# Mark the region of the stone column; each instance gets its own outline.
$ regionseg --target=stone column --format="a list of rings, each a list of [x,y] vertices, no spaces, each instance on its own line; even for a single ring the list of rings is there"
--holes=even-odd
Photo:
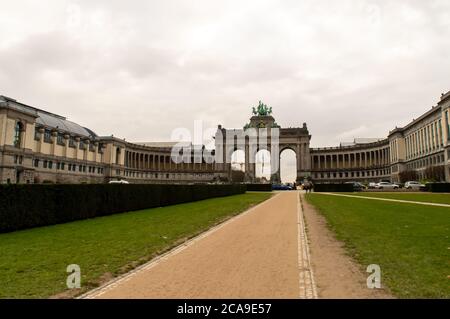
[[[70,135],[66,134],[64,136],[64,141],[65,145],[64,147],[63,156],[66,157],[68,156],[69,142]]]
[[[51,155],[55,156],[56,154],[57,135],[58,134],[57,131],[52,131],[51,134],[52,138],[51,151],[50,150]]]
[[[44,138],[44,134],[45,132],[44,128],[39,128],[40,138],[37,144],[37,150],[36,150],[39,154],[41,151]],[[6,122],[6,118],[5,116],[5,120]],[[6,134],[5,135],[6,137]]]
[[[97,157],[98,155],[98,142],[93,142],[94,148],[94,162],[97,163],[98,163]],[[69,142],[66,142],[66,146],[68,143]],[[67,151],[67,146],[66,149]]]
[[[245,144],[245,148],[244,153],[245,153],[244,157],[245,157],[244,161],[245,173],[245,179],[246,181],[250,181],[250,165],[249,160],[250,162],[249,146],[246,140]]]
[[[90,141],[88,140],[86,140],[84,141],[85,145],[85,149],[83,151],[83,160],[86,161],[87,161],[88,157],[89,147]],[[116,150],[114,151],[117,151],[117,148],[112,148]]]
[[[75,159],[78,160],[78,154],[80,150],[79,149],[80,139],[79,137],[75,137]]]
[[[304,161],[303,157],[305,156],[303,149],[303,145],[301,144],[297,144],[295,152],[296,153],[297,169],[297,174],[296,181],[300,181],[302,178],[302,172],[304,169]]]

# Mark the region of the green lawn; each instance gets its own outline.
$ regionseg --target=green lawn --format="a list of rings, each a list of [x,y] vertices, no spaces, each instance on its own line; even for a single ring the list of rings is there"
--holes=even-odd
[[[394,199],[422,202],[439,203],[446,204],[450,204],[450,194],[444,194],[422,193],[396,193],[374,192],[362,192],[356,193],[342,193],[345,194],[349,194],[359,196],[374,197]]]
[[[235,215],[270,197],[271,193],[248,193],[246,194],[205,200],[197,202],[120,214],[92,219],[4,234],[0,234],[0,298],[43,298],[55,295],[66,290],[66,267],[70,264],[78,264],[81,268],[82,280],[81,284],[84,291],[95,286],[102,275],[109,273],[116,275],[148,260],[186,238],[199,233],[230,216]]]
[[[450,208],[390,202],[386,202],[333,196],[322,194],[307,194],[307,200],[317,208],[326,218],[331,228],[336,234],[338,239],[344,242],[349,252],[362,266],[364,270],[370,264],[379,264],[382,272],[382,283],[388,286],[395,296],[407,298],[450,298],[450,242]],[[436,196],[431,193],[427,196]]]

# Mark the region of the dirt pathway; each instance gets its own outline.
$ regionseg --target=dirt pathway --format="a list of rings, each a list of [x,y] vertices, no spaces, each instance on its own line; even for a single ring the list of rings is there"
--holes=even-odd
[[[84,297],[91,298],[297,298],[301,297],[308,298],[314,297],[315,291],[309,264],[306,238],[298,192],[285,192],[278,194],[269,200],[208,232],[157,260],[152,262],[114,282],[92,292]]]

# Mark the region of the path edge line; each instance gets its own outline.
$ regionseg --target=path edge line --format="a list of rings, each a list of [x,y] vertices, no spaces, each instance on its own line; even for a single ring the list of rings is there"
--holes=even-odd
[[[302,193],[298,192],[297,197],[297,208],[298,230],[298,256],[299,278],[299,288],[300,298],[314,299],[318,299],[317,287],[315,281],[314,276],[314,272],[312,268],[308,237],[306,229],[306,224],[304,216],[302,203],[301,198],[301,194]],[[311,293],[308,295],[306,284],[303,289],[301,283],[302,282],[302,272],[309,274],[310,284]],[[306,267],[304,267],[303,263],[306,263]],[[304,252],[302,251],[302,247],[304,247]],[[306,282],[305,278],[303,278],[303,281]],[[305,290],[303,295],[302,290]],[[302,259],[304,259],[302,263]]]
[[[375,200],[394,202],[409,204],[415,204],[429,206],[441,207],[445,207],[450,208],[450,204],[437,203],[425,202],[412,201],[397,199],[386,198],[376,197],[360,196],[356,195],[340,194],[329,192],[315,192],[315,194],[319,194],[335,196],[364,199]]]

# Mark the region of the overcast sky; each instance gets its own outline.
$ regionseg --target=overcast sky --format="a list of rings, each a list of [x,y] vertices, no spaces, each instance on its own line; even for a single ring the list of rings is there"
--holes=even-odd
[[[450,90],[450,1],[362,1],[287,0],[281,1],[169,1],[128,1],[19,0],[3,2],[0,13],[0,93],[24,102],[62,115],[103,135],[112,135],[132,141],[168,141],[175,127],[193,128],[193,120],[204,120],[207,127],[221,124],[228,128],[241,128],[251,115],[251,107],[257,105],[259,100],[273,107],[273,115],[282,127],[299,126],[306,121],[312,135],[311,146],[330,146],[358,137],[385,137],[391,128],[404,125],[436,104],[442,92]]]

